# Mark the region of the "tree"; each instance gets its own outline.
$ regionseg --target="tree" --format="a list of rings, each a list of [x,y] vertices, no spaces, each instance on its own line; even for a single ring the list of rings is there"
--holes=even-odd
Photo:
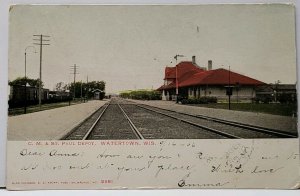
[[[68,90],[68,85],[63,82],[58,82],[60,83],[57,83],[54,90],[57,91],[62,92],[66,92],[64,91]]]
[[[26,78],[24,77],[17,77],[19,78],[14,79],[16,80],[10,81],[7,83],[12,86],[15,85],[20,85],[24,86],[26,83],[31,86],[34,87],[39,87],[39,81],[41,80],[37,79],[31,79],[27,77]],[[43,82],[41,83],[42,85],[43,88]]]
[[[93,97],[93,91],[97,89],[98,89],[104,92],[105,90],[105,82],[103,81],[92,81],[87,83],[81,82],[76,82],[75,85],[75,98],[80,98],[81,96],[82,95],[82,97],[86,97],[90,98]],[[72,83],[69,85],[70,93],[73,97],[74,93],[74,83]],[[82,94],[81,93],[82,91]]]
[[[98,89],[102,91],[106,90],[105,89],[105,82],[103,81],[92,81],[88,83],[87,84],[88,88],[92,91]]]

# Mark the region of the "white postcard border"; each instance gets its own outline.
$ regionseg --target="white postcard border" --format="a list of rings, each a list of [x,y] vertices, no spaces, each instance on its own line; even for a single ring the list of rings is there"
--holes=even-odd
[[[0,9],[1,17],[1,38],[0,42],[2,43],[0,48],[1,52],[0,65],[0,73],[5,77],[0,77],[0,89],[2,92],[6,92],[7,87],[6,83],[7,79],[7,47],[8,34],[7,33],[8,10],[7,9],[9,4],[22,3],[45,3],[45,1],[34,1],[30,0],[16,1],[3,0],[1,3],[1,11]],[[6,146],[5,148],[6,140],[6,132],[7,124],[6,126],[7,118],[7,100],[5,93],[0,93],[0,106],[1,110],[0,117],[0,151],[0,186],[3,186],[5,181],[5,167],[6,163],[5,158]],[[46,1],[47,4],[55,4],[66,3],[64,4],[73,3],[83,4],[92,3],[122,3],[120,4],[127,3],[140,4],[140,1],[99,1],[67,0],[63,0],[57,1],[59,0],[50,1]],[[198,0],[200,1],[188,1],[193,3],[244,3],[246,2],[241,0],[237,1],[204,1]],[[247,1],[250,3],[282,3],[286,2],[287,3],[291,3],[295,2],[298,8],[300,5],[299,1],[274,1],[268,0],[270,1]],[[171,1],[145,1],[142,3],[168,3]],[[187,1],[173,1],[173,3],[186,3]],[[299,24],[299,13],[297,9],[297,24]],[[297,25],[297,35],[299,35],[298,31],[300,30],[300,25]],[[298,46],[300,41],[300,39],[297,39]],[[299,58],[299,51],[297,51],[297,55]],[[298,70],[298,79],[299,77],[299,68]],[[299,105],[298,108],[299,111]]]

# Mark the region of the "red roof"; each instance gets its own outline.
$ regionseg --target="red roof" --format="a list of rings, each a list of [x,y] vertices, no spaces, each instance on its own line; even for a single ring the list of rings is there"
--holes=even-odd
[[[192,63],[193,62],[188,61],[185,61],[181,62],[174,67],[166,67],[165,70],[165,78],[163,79],[175,79],[176,77],[176,68],[177,66],[177,70],[178,78],[180,78],[188,72],[193,73],[203,72],[204,70],[197,66]]]
[[[163,79],[171,79],[176,77],[175,74],[176,72],[175,67],[166,67],[165,70],[165,78]]]
[[[177,65],[178,81],[178,86],[183,87],[199,85],[229,85],[229,71],[223,68],[219,69],[206,71],[193,64],[190,62],[182,62]],[[235,85],[238,83],[241,85],[251,85],[256,86],[266,84],[260,81],[238,73],[230,71],[230,85]],[[176,88],[175,80],[176,78],[176,67],[166,67],[165,72],[165,79],[174,79],[170,84],[165,86],[161,86],[158,90]]]

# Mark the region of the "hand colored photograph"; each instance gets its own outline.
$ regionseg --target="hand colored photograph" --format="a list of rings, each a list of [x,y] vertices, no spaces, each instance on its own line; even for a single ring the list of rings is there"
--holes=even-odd
[[[264,5],[137,5],[125,6],[51,5],[16,5],[10,7],[9,41],[8,122],[8,140],[13,141],[46,140],[132,140],[155,139],[236,139],[271,138],[297,138],[297,115],[295,20],[295,9],[293,5],[268,4]]]

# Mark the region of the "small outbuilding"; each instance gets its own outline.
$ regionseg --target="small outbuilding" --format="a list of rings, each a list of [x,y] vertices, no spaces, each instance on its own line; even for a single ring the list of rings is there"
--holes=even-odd
[[[92,91],[93,95],[93,98],[96,100],[103,100],[104,96],[105,96],[105,92],[99,89],[96,89]]]

